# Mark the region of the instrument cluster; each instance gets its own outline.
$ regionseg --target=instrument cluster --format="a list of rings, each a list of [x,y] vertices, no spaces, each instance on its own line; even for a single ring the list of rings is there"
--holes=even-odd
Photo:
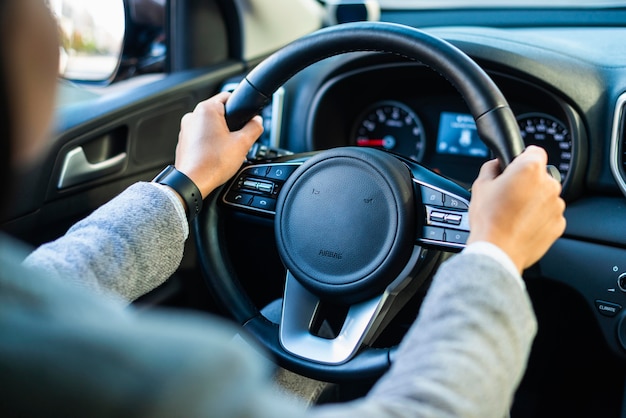
[[[397,64],[347,72],[329,80],[319,94],[311,116],[310,137],[312,149],[322,149],[345,145],[379,148],[405,156],[468,187],[476,177],[481,165],[494,155],[479,137],[474,120],[460,94],[443,78],[423,66]],[[585,156],[585,141],[583,125],[574,109],[554,93],[520,79],[499,73],[491,73],[492,77],[507,99],[516,117],[522,137],[526,145],[539,145],[547,151],[550,165],[556,166],[561,175],[565,196],[580,180],[583,170],[575,170]]]
[[[433,146],[433,152],[440,155],[460,156],[484,160],[490,157],[490,151],[478,135],[473,117],[469,114],[446,111],[440,113],[436,138],[427,138],[422,120],[407,104],[396,100],[383,100],[372,104],[355,120],[349,144],[364,147],[370,147],[388,150],[406,156],[417,162],[423,162],[426,148]],[[559,169],[563,181],[567,178],[572,163],[572,135],[567,123],[549,114],[541,112],[530,112],[516,116],[522,137],[526,145],[537,145],[545,148],[549,156],[549,163]]]

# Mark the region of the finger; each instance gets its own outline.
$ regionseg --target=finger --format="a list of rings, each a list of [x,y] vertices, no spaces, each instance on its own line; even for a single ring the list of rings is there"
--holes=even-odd
[[[250,140],[251,143],[257,140],[263,132],[263,125],[262,118],[257,115],[250,120],[244,127],[240,129],[237,133],[241,135],[245,138]]]
[[[500,165],[499,161],[496,159],[485,162],[482,166],[478,175],[477,180],[487,180],[496,178],[501,172]]]
[[[504,169],[503,174],[506,176],[517,176],[521,175],[530,181],[536,182],[540,180],[538,175],[548,177],[546,169],[547,163],[547,153],[543,148],[535,146],[529,146],[520,154]]]
[[[225,106],[228,99],[232,94],[229,92],[221,92],[208,100],[211,106],[214,106],[216,112],[223,118],[226,114],[226,110]]]
[[[230,92],[221,92],[216,95],[211,97],[208,99],[198,102],[195,107],[194,112],[205,114],[206,113],[211,113],[216,112],[220,115],[225,115],[225,104],[230,96]]]
[[[529,145],[520,155],[523,159],[527,159],[529,160],[534,159],[538,159],[543,165],[547,165],[548,158],[547,153],[543,148],[533,145]]]
[[[189,120],[192,116],[192,113],[185,113],[181,119],[181,123],[180,124],[182,130],[183,125],[187,124]]]
[[[225,104],[228,99],[231,95],[231,93],[229,92],[221,92],[212,97],[215,99],[215,100],[224,104]]]

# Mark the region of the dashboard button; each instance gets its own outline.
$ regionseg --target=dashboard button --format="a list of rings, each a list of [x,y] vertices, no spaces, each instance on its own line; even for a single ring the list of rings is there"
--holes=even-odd
[[[251,207],[268,211],[274,211],[276,206],[276,200],[271,198],[260,196],[255,196],[252,201],[250,205]]]
[[[421,186],[422,199],[422,203],[426,204],[442,206],[443,204],[443,194],[440,192],[425,186]]]
[[[608,317],[613,317],[621,311],[622,307],[621,305],[613,303],[600,300],[596,300],[595,305],[599,312],[601,314]]]
[[[448,195],[444,195],[444,206],[447,207],[457,209],[468,210],[468,205],[459,199],[456,198]]]
[[[296,170],[298,166],[294,165],[275,165],[270,167],[267,177],[271,179],[284,181]]]

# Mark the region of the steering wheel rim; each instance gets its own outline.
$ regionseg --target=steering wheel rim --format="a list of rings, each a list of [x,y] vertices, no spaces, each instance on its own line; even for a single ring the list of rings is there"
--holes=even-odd
[[[334,26],[320,30],[293,42],[270,56],[254,68],[236,88],[226,104],[226,119],[230,130],[238,130],[262,109],[269,101],[276,90],[295,74],[312,64],[327,58],[349,52],[376,52],[392,54],[423,63],[443,76],[459,91],[475,120],[479,136],[494,153],[504,167],[523,151],[524,145],[516,119],[505,98],[497,86],[478,64],[456,47],[441,39],[414,28],[402,25],[382,22],[357,22]]]
[[[460,50],[445,41],[413,28],[389,23],[360,22],[335,26],[321,30],[294,42],[269,57],[252,70],[234,91],[226,104],[226,119],[231,130],[239,129],[266,105],[274,92],[296,73],[314,63],[326,58],[348,52],[365,51],[395,54],[424,64],[441,74],[460,92],[474,117],[479,135],[505,167],[523,150],[524,146],[515,117],[506,100],[496,85],[478,65]],[[347,362],[340,364],[313,363],[287,352],[280,344],[278,326],[265,318],[249,297],[237,278],[225,247],[219,220],[222,210],[218,204],[218,192],[207,198],[204,211],[197,219],[194,225],[202,270],[216,299],[253,338],[270,351],[280,365],[300,374],[325,381],[345,381],[378,377],[389,367],[394,347],[385,349],[365,348]]]

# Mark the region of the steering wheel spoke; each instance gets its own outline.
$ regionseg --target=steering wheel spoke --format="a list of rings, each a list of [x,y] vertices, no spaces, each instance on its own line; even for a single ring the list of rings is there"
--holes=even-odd
[[[328,364],[341,364],[349,360],[357,351],[365,339],[367,333],[371,328],[383,296],[381,295],[348,307],[328,307],[319,298],[304,287],[288,272],[286,281],[279,335],[280,342],[284,349],[294,355],[314,362]],[[339,317],[330,317],[334,315]]]
[[[285,350],[296,356],[313,362],[332,365],[345,363],[355,356],[360,348],[372,344],[397,313],[415,293],[428,277],[428,269],[424,269],[425,264],[433,263],[433,257],[423,247],[415,246],[410,259],[405,268],[385,289],[381,294],[367,300],[350,305],[341,306],[333,303],[329,304],[308,290],[288,271],[286,279],[279,333],[280,343]]]

